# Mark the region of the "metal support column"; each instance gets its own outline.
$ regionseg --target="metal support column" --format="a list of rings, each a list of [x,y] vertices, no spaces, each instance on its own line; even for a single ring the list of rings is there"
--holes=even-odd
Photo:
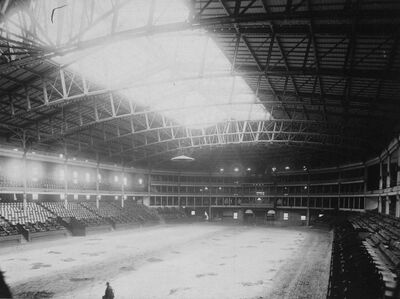
[[[368,175],[368,169],[366,165],[364,167],[364,197],[367,191],[367,187]]]
[[[27,209],[27,156],[26,139],[25,132],[24,130],[23,137],[23,176],[22,174],[23,180],[23,211],[26,211]]]
[[[382,196],[379,196],[378,199],[378,212],[381,213],[382,213]]]
[[[67,154],[67,150],[65,145],[64,147],[64,158],[65,156],[64,165],[64,206],[67,210],[68,206],[68,197],[67,199],[68,191],[68,167],[67,163],[68,161]]]
[[[307,192],[307,208],[306,221],[307,219],[306,223],[308,227],[310,224],[310,208],[309,204],[310,204],[309,200],[310,188],[310,174],[308,171],[308,175]]]
[[[388,195],[386,196],[385,207],[385,214],[388,215],[389,215],[389,213],[390,199]]]
[[[121,208],[124,208],[125,192],[125,177],[124,166],[122,169],[122,180],[121,189],[122,193],[121,200]]]
[[[379,188],[380,190],[383,189],[383,163],[381,159],[380,158],[379,165]]]
[[[400,186],[400,145],[397,151],[397,186]]]
[[[386,188],[392,187],[391,186],[391,171],[390,167],[391,161],[391,156],[389,152],[387,159],[387,164],[386,175],[387,173],[386,180]]]
[[[147,183],[148,185],[147,184],[148,201],[149,206],[150,206],[151,200],[151,193],[152,177],[152,169],[151,164],[149,165],[148,163],[148,168],[149,170]],[[155,204],[155,196],[154,198],[154,206]]]
[[[96,183],[96,208],[99,209],[99,203],[100,197],[99,190],[100,178],[99,159],[97,154],[96,174],[96,180],[95,178]]]
[[[400,217],[400,196],[398,193],[396,196],[396,210],[395,215],[396,217]]]

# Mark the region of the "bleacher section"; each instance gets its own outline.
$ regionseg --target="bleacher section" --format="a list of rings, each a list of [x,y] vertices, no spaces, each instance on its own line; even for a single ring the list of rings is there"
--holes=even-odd
[[[74,218],[81,223],[86,226],[94,226],[105,225],[110,224],[106,220],[86,208],[79,203],[75,202],[68,202],[66,207],[63,202],[42,202],[41,204],[46,208],[51,211],[59,217],[64,218]]]
[[[343,220],[340,224],[336,225],[334,233],[334,238],[332,248],[331,271],[330,276],[328,298],[382,298],[385,291],[383,280],[381,275],[376,267],[375,262],[351,225],[347,220]]]
[[[28,241],[39,236],[55,235],[57,231],[67,236],[67,229],[73,235],[85,235],[89,231],[96,231],[104,229],[108,230],[152,223],[158,223],[163,219],[166,221],[174,221],[183,219],[187,219],[186,213],[183,209],[175,208],[150,208],[130,200],[124,201],[124,207],[120,207],[120,202],[112,201],[99,201],[99,208],[97,208],[95,201],[78,201],[70,202],[52,201],[48,202],[44,201],[27,202],[26,209],[24,209],[23,203],[19,201],[15,202],[6,202],[0,203],[0,244],[3,240],[10,239],[10,236],[24,236]]]
[[[379,280],[374,282],[368,281],[360,282],[360,288],[367,289],[371,287],[378,288],[378,284],[382,284],[382,293],[380,297],[364,297],[367,298],[398,298],[400,291],[400,285],[397,280],[400,275],[400,219],[391,216],[370,212],[365,213],[351,213],[341,214],[342,219],[341,223],[335,226],[335,237],[332,258],[331,276],[332,281],[339,281],[339,286],[332,285],[332,294],[336,290],[345,290],[345,286],[340,286],[340,279],[337,279],[338,273],[347,273],[362,262],[363,264],[373,265],[373,269],[365,270],[358,275],[354,274],[359,279],[363,278],[368,279],[367,275],[372,275]],[[346,266],[341,260],[348,254],[356,265],[350,265]],[[342,298],[339,296],[332,296],[329,298]]]
[[[34,203],[27,203],[26,211],[23,210],[23,203],[19,202],[14,203],[0,203],[0,214],[14,225],[19,224],[31,223],[42,222],[46,222],[50,218],[54,218],[54,215],[50,212],[37,205]]]
[[[138,222],[134,215],[130,214],[125,210],[115,205],[111,202],[100,201],[97,209],[96,202],[90,201],[88,202],[82,202],[81,204],[89,210],[104,218],[111,220],[114,224],[117,223],[131,223]]]
[[[65,228],[56,221],[56,216],[49,211],[36,204],[31,202],[26,204],[26,208],[24,211],[23,203],[18,202],[14,203],[0,203],[0,214],[6,222],[10,224],[14,228],[18,228],[19,232],[28,240],[38,237],[42,237],[46,235],[50,235],[65,234]]]

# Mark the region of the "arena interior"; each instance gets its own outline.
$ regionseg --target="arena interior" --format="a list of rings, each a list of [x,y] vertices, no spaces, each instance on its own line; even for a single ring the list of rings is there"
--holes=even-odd
[[[0,0],[0,271],[0,298],[239,298],[244,299],[267,298],[400,298],[400,0],[23,0]]]

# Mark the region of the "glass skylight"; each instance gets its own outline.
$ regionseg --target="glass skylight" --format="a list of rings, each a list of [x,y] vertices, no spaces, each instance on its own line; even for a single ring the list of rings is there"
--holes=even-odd
[[[69,67],[83,74],[87,79],[107,88],[116,89],[129,100],[159,112],[185,126],[202,127],[227,120],[256,120],[269,119],[270,115],[256,97],[242,77],[230,75],[231,66],[228,60],[210,37],[200,29],[175,32],[155,34],[115,41],[95,47],[54,58],[57,63],[70,64]],[[50,44],[60,47],[82,41],[89,40],[120,31],[143,27],[149,24],[159,25],[183,22],[188,19],[190,11],[183,0],[154,1],[150,0],[120,1],[96,1],[93,19],[99,19],[93,26],[89,25],[85,0],[58,1],[56,6],[67,5],[54,12],[52,21],[50,17],[55,1],[41,0],[46,2],[43,13],[43,34],[38,30],[39,37]],[[118,3],[122,6],[115,20],[112,15],[100,19],[111,8],[111,3]],[[65,22],[69,18],[77,19],[72,26],[63,26],[64,30],[60,32],[58,22]],[[154,4],[154,13],[148,17]],[[87,28],[84,34],[80,34],[82,28]]]

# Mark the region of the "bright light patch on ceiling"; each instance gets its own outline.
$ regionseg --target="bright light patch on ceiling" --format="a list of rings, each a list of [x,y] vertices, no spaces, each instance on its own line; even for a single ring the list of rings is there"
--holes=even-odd
[[[69,68],[79,71],[89,80],[107,88],[116,89],[129,100],[157,111],[185,126],[201,127],[228,120],[263,120],[271,117],[244,80],[240,77],[230,75],[231,64],[214,42],[206,33],[199,30],[190,30],[170,33],[152,34],[142,37],[128,38],[55,58],[58,63],[69,64]],[[112,14],[102,19],[100,17],[110,10],[112,1],[95,1],[94,19],[99,19],[93,27],[85,23],[86,1],[76,0],[62,1],[66,6],[56,11],[52,23],[49,18],[55,1],[45,0],[49,11],[44,12],[43,27],[47,33],[40,38],[61,47],[75,42],[88,40],[111,34],[112,30],[116,32],[147,26],[150,20],[153,25],[158,25],[182,22],[188,19],[189,11],[183,0],[154,1],[154,12],[149,20],[149,13],[152,9],[152,1],[147,0],[131,1],[120,1],[123,5],[115,20]],[[77,19],[70,28],[64,25],[64,30],[60,33],[57,22],[65,21],[69,16]],[[89,28],[83,34],[79,34],[81,26]]]

